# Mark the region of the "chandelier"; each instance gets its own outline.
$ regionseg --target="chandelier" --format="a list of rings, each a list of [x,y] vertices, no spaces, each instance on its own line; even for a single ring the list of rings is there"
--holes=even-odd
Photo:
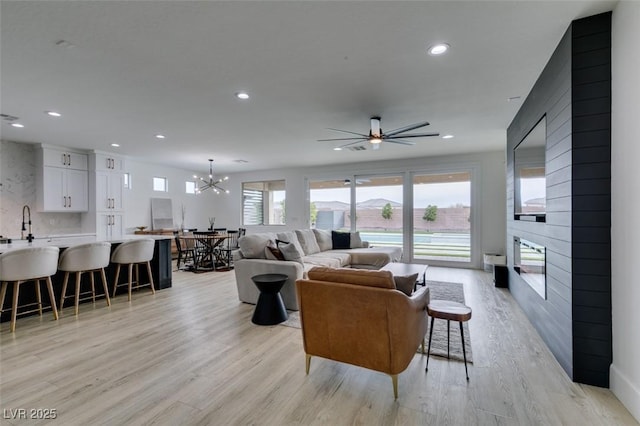
[[[210,164],[209,171],[208,180],[204,178],[200,177],[199,180],[203,183],[200,187],[196,189],[196,193],[200,193],[206,190],[211,189],[217,194],[223,192],[228,194],[230,191],[223,188],[218,185],[222,182],[228,180],[228,175],[221,179],[214,180],[213,173],[212,169],[213,159],[209,159]],[[196,175],[194,178],[198,178]]]

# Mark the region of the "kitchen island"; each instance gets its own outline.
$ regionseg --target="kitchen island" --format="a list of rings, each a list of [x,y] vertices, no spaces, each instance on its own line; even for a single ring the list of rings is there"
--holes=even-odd
[[[155,240],[154,256],[151,261],[152,274],[156,290],[170,288],[172,284],[171,245],[172,237],[165,235],[128,235],[115,239],[98,239],[93,235],[82,235],[66,236],[62,235],[35,239],[32,243],[25,240],[12,240],[12,244],[0,244],[0,254],[27,247],[59,247],[61,254],[66,248],[81,244],[102,241],[111,242],[111,252],[122,242],[134,239],[149,238]],[[21,286],[20,295],[20,305],[36,301],[35,284]],[[64,272],[58,271],[52,278],[56,300],[59,301],[61,295]],[[115,265],[111,265],[105,270],[109,288],[113,290],[113,282],[115,275]],[[125,268],[120,274],[119,283],[126,282],[129,274]],[[5,302],[12,300],[13,292],[13,286],[9,285],[7,291]],[[43,306],[50,306],[50,301],[47,292],[42,292]],[[10,320],[11,311],[1,313],[0,322]],[[145,268],[140,269],[141,281],[149,279]],[[82,278],[83,287],[89,283],[89,274],[85,273]],[[105,294],[99,284],[96,288],[96,295]],[[118,292],[127,292],[125,287]]]

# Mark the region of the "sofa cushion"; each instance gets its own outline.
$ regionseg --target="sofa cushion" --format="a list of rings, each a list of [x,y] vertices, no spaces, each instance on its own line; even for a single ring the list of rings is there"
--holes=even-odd
[[[320,249],[316,240],[313,230],[309,229],[302,230],[296,230],[295,232],[304,252],[304,254],[309,255],[314,254],[320,252]]]
[[[295,245],[297,250],[302,254],[300,255],[304,255],[304,250],[300,243],[298,239],[295,231],[286,231],[288,232],[283,232],[277,233],[277,239],[291,243]]]
[[[418,273],[417,273],[406,276],[394,276],[394,281],[397,289],[401,291],[407,295],[407,296],[411,296],[415,287],[415,284],[418,277]]]
[[[331,232],[327,230],[317,229],[313,229],[314,234],[316,238],[316,241],[319,247],[320,251],[324,252],[332,249],[332,239]]]
[[[249,234],[239,238],[238,241],[239,248],[244,258],[265,259],[265,247],[268,245],[269,241],[275,240],[275,235],[268,233],[258,233],[254,234]]]
[[[351,249],[350,242],[350,233],[344,232],[332,231],[331,236],[332,234],[332,249]]]
[[[351,263],[351,257],[348,253],[344,252],[329,250],[330,251],[321,252],[305,257],[305,258],[321,258],[319,259],[327,258],[336,260],[338,263],[335,267],[349,267]],[[324,266],[329,266],[328,264]]]
[[[312,280],[333,282],[375,287],[392,289],[396,288],[391,271],[369,270],[362,270],[347,268],[336,268],[316,267],[308,270],[308,278]]]
[[[290,242],[285,242],[278,240],[277,245],[281,252],[285,260],[291,261],[295,261],[303,264],[302,256],[303,258],[303,254],[294,243]]]
[[[328,257],[313,255],[308,256],[304,256],[302,260],[305,265],[317,266],[321,266],[335,268],[339,268],[345,265],[342,265],[339,259]]]

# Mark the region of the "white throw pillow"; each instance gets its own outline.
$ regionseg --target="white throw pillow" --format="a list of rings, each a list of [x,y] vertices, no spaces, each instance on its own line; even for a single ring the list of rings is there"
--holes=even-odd
[[[268,234],[252,234],[246,235],[238,239],[238,245],[241,252],[244,257],[250,259],[264,259],[265,257],[264,251],[266,247],[271,239]]]
[[[309,255],[321,252],[312,229],[305,229],[303,230],[296,230],[295,232],[302,247],[305,255]]]
[[[326,251],[332,249],[332,240],[331,231],[319,229],[313,229],[314,234],[320,251]]]
[[[350,248],[361,248],[363,245],[359,232],[354,232],[350,234]]]

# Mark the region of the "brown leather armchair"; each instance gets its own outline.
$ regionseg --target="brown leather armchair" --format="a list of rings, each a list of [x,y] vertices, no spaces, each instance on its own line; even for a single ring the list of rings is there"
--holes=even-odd
[[[398,374],[406,369],[423,341],[427,330],[426,308],[429,302],[429,289],[423,286],[410,297],[397,290],[391,272],[385,271],[317,267],[308,271],[308,279],[299,279],[296,283],[306,361],[306,373],[309,373],[311,356],[317,356],[382,372],[391,375],[395,399],[398,395],[397,386]]]

